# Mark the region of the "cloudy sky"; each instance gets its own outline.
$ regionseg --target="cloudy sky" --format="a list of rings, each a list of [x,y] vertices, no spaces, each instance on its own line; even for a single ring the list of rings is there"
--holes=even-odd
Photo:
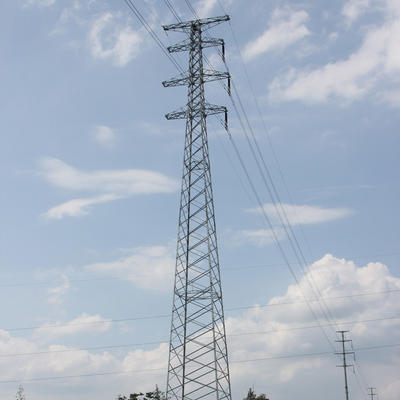
[[[366,399],[367,387],[375,387],[381,400],[400,399],[400,217],[399,213],[400,39],[400,4],[397,0],[279,1],[249,0],[169,0],[181,20],[194,20],[188,2],[201,18],[229,14],[232,20],[209,31],[211,35],[226,41],[226,60],[235,85],[232,100],[218,82],[206,86],[207,101],[228,107],[231,139],[216,118],[208,118],[209,138],[233,398],[241,400],[250,387],[274,400],[344,399],[344,382],[337,331],[347,330],[348,364],[350,397],[355,400]],[[186,88],[163,88],[162,83],[179,73],[123,0],[2,0],[1,5],[1,138],[0,397],[11,400],[22,384],[27,400],[114,399],[119,394],[150,391],[157,385],[165,390],[183,149],[184,121],[167,121],[164,115],[186,104]],[[160,25],[177,22],[164,0],[132,0],[134,4],[165,47],[184,39],[183,33],[164,33]],[[214,48],[205,51],[212,68],[227,70]],[[174,59],[186,68],[187,54],[182,53]]]

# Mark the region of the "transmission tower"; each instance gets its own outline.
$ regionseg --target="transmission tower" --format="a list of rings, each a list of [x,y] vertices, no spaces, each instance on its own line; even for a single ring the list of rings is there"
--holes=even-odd
[[[167,120],[186,119],[186,127],[176,263],[166,396],[168,400],[196,400],[200,398],[222,400],[231,400],[230,382],[223,308],[212,189],[206,122],[206,116],[222,113],[228,114],[226,108],[212,105],[205,101],[204,83],[229,78],[229,74],[203,69],[203,49],[209,47],[224,46],[224,40],[201,36],[203,32],[230,19],[226,16],[179,23],[162,27],[167,31],[185,32],[189,37],[183,41],[167,49],[170,53],[184,51],[189,51],[189,70],[184,74],[163,83],[164,87],[188,86],[188,98],[186,106],[166,115]]]
[[[342,355],[343,359],[343,365],[336,366],[339,367],[343,367],[344,369],[345,386],[345,390],[346,400],[349,400],[349,395],[347,379],[347,367],[354,366],[352,365],[348,365],[346,362],[346,355],[349,354],[354,354],[354,352],[347,352],[345,348],[345,342],[349,342],[352,340],[345,340],[344,336],[346,335],[344,334],[350,331],[337,331],[337,333],[341,333],[342,338],[343,339],[335,341],[342,343],[342,352],[334,353]]]

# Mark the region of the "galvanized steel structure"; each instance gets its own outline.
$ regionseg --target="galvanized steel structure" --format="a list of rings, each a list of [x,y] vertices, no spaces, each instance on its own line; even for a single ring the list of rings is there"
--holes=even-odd
[[[214,210],[206,121],[206,116],[227,112],[226,108],[208,104],[205,99],[204,83],[229,78],[229,73],[203,69],[203,49],[207,47],[224,46],[223,39],[214,39],[201,35],[210,28],[230,19],[228,16],[197,20],[165,26],[163,30],[183,32],[190,36],[180,43],[168,48],[169,53],[184,51],[189,51],[189,71],[162,84],[167,87],[188,85],[188,101],[186,107],[166,115],[167,119],[186,119],[186,127],[178,238],[168,371],[166,395],[168,399],[190,400],[201,399],[231,400],[231,394],[223,307]]]

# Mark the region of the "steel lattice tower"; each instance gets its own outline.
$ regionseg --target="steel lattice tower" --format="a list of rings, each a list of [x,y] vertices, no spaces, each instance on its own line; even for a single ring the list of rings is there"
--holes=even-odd
[[[183,32],[189,35],[187,39],[176,45],[168,48],[169,52],[189,51],[189,71],[171,80],[162,83],[166,87],[188,85],[188,99],[187,106],[167,115],[167,119],[186,119],[186,127],[177,251],[167,384],[166,399],[193,400],[202,398],[220,400],[224,399],[231,400],[231,394],[220,275],[208,144],[206,125],[206,116],[227,112],[226,108],[208,104],[205,100],[204,83],[229,78],[229,74],[203,69],[203,48],[221,45],[224,49],[223,39],[202,38],[202,32],[229,19],[227,16],[180,23],[166,26],[163,30]]]

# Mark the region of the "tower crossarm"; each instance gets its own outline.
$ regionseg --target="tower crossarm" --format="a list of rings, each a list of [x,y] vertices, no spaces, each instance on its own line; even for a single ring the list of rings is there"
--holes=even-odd
[[[191,29],[195,26],[201,27],[203,31],[204,31],[222,23],[230,20],[229,15],[224,15],[226,16],[222,16],[198,20],[194,20],[180,23],[163,26],[164,31],[169,31],[186,32]]]
[[[223,106],[212,105],[210,104],[206,104],[203,110],[204,115],[206,116],[227,113],[227,108]],[[186,119],[189,114],[189,111],[187,107],[183,107],[173,112],[166,115],[167,120]]]
[[[193,75],[195,76],[188,76],[188,72],[184,74],[181,74],[174,78],[170,80],[164,81],[162,83],[164,87],[170,87],[185,86],[190,85],[191,81],[198,80],[199,76]],[[221,80],[230,78],[229,72],[221,72],[210,70],[205,69],[201,75],[201,78],[203,83]]]
[[[187,51],[190,51],[191,47],[190,48],[191,44],[190,39],[185,39],[185,40],[172,46],[170,46],[166,49],[171,53]],[[223,39],[211,38],[203,38],[201,43],[203,50],[204,48],[215,47],[221,45],[222,47],[226,46]]]

